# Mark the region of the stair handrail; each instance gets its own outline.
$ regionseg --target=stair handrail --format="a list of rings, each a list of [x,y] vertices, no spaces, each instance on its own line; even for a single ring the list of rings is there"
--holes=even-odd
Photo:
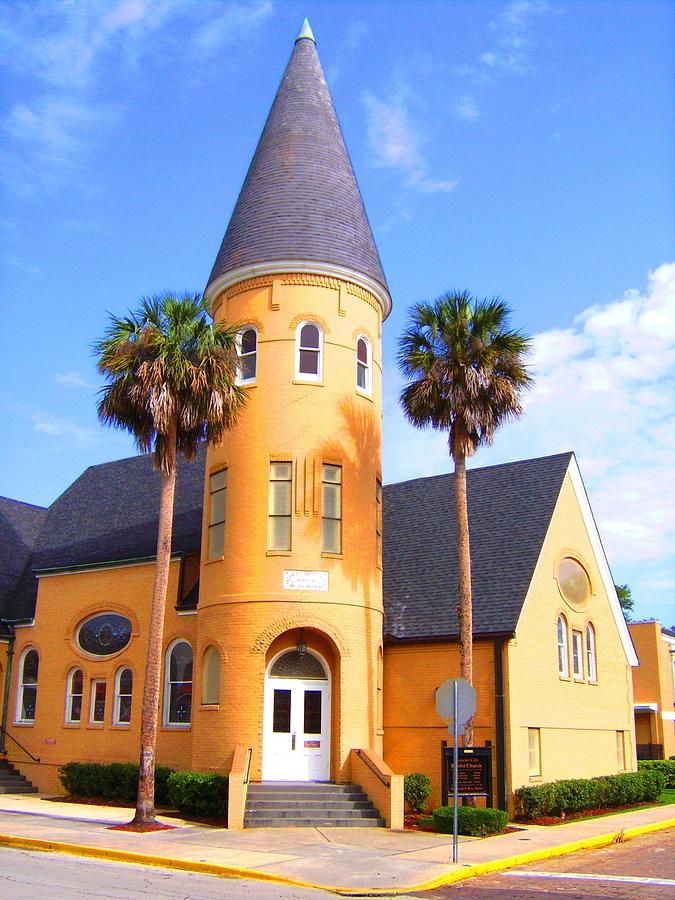
[[[377,766],[370,760],[368,754],[364,753],[362,749],[356,749],[356,754],[379,779],[386,787],[390,787],[391,783],[391,777],[381,772]]]
[[[35,756],[16,739],[12,734],[5,730],[4,732],[4,736],[9,738],[35,762],[38,763],[40,762],[40,758]]]

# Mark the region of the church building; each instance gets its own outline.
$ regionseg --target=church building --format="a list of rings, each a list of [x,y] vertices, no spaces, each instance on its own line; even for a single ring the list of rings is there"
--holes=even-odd
[[[205,297],[214,320],[240,323],[241,382],[249,394],[245,410],[221,444],[179,464],[168,599],[164,627],[164,674],[157,763],[182,769],[229,774],[231,828],[254,822],[245,809],[258,784],[285,782],[359,784],[387,826],[402,827],[402,775],[421,770],[433,780],[432,804],[441,802],[441,741],[450,737],[434,706],[435,689],[459,671],[456,612],[457,564],[452,475],[441,475],[383,487],[381,470],[382,326],[392,307],[390,293],[310,28],[305,21],[294,47],[206,286]],[[468,472],[473,574],[476,689],[475,745],[490,745],[494,804],[507,808],[518,785],[636,768],[631,669],[637,662],[574,456],[568,453]],[[147,455],[88,468],[47,510],[0,498],[0,684],[4,685],[3,746],[8,760],[42,791],[58,792],[58,767],[69,761],[136,761],[159,502],[159,477]]]

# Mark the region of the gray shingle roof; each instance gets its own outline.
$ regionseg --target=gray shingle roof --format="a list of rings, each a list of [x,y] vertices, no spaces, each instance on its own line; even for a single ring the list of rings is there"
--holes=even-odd
[[[572,453],[557,455],[467,471],[472,568],[473,618],[474,634],[514,633],[539,554]],[[390,485],[384,489],[384,540],[383,585],[385,604],[385,635],[396,639],[427,638],[457,635],[457,536],[454,507],[454,475],[443,475]]]
[[[6,597],[16,597],[19,586],[23,595],[26,586],[22,584],[22,577],[30,559],[31,554],[48,512],[45,508],[0,497],[0,616],[10,615],[4,608]],[[35,589],[32,578],[28,577],[28,588],[33,590],[33,602]]]
[[[220,276],[243,266],[281,260],[307,260],[341,266],[365,275],[387,288],[379,256],[314,42],[307,37],[297,40],[264,128],[209,279],[209,286]]]
[[[512,633],[515,627],[571,456],[564,454],[468,471],[468,485],[473,571],[474,631],[481,634]],[[386,632],[391,639],[420,639],[456,635],[457,564],[456,539],[452,474],[384,486],[384,592]],[[31,560],[33,571],[149,557],[155,554],[159,499],[159,477],[149,456],[139,456],[88,468],[49,508]],[[205,451],[202,446],[195,462],[179,461],[173,540],[173,552],[194,552],[200,549]],[[34,615],[35,583],[29,569],[25,569],[5,614],[14,618]]]

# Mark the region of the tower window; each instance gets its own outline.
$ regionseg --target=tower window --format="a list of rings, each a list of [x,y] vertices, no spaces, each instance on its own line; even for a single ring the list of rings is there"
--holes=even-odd
[[[291,518],[292,466],[291,462],[271,462],[270,467],[269,500],[268,505],[268,550],[275,551],[289,551],[291,547]]]
[[[256,379],[257,365],[257,330],[251,326],[241,331],[238,337],[239,370],[238,379],[238,383],[243,385],[254,383]]]
[[[342,552],[341,529],[342,511],[342,467],[334,465],[323,464],[322,469],[322,548],[324,552],[338,554]]]
[[[202,659],[202,694],[201,701],[203,705],[219,704],[220,674],[220,655],[216,647],[212,645],[205,650]]]
[[[226,468],[211,475],[209,481],[209,491],[210,495],[208,541],[208,559],[218,558],[223,555],[224,549],[225,517],[226,498],[228,473]]]
[[[357,389],[361,392],[370,395],[372,392],[372,364],[370,343],[366,337],[360,336],[357,341],[356,363],[357,369]]]
[[[296,376],[298,380],[319,382],[322,378],[322,365],[323,333],[319,326],[310,322],[304,322],[299,325],[296,332]]]

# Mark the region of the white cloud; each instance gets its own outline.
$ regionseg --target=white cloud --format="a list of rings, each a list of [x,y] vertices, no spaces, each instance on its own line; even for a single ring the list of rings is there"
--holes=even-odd
[[[24,197],[58,193],[66,184],[82,183],[81,166],[91,149],[123,110],[121,103],[104,102],[96,96],[97,87],[106,80],[107,66],[114,65],[117,74],[134,73],[142,62],[151,57],[158,62],[182,60],[192,70],[196,53],[202,64],[216,55],[229,43],[267,19],[274,7],[270,0],[225,3],[220,0],[119,0],[110,3],[99,0],[42,0],[0,5],[0,39],[5,49],[3,60],[7,72],[16,76],[26,95],[13,103],[0,127],[7,147],[0,160],[2,179],[10,188]],[[6,95],[10,96],[12,79],[5,77]],[[180,40],[176,34],[179,23],[182,30]]]
[[[531,364],[536,384],[525,398],[525,414],[519,421],[507,425],[498,433],[493,447],[479,451],[473,464],[486,465],[570,450],[575,450],[613,572],[620,581],[629,581],[638,601],[666,607],[675,592],[675,307],[675,263],[667,263],[650,274],[646,291],[630,290],[615,301],[592,306],[576,317],[569,326],[535,335]],[[400,379],[391,378],[385,405],[385,472],[387,480],[397,480],[451,470],[445,436],[431,432],[417,432],[404,425],[393,390],[400,390]],[[639,580],[649,572],[659,572],[659,583],[668,582],[670,592],[657,597]]]
[[[380,167],[393,169],[404,175],[406,186],[427,193],[447,192],[455,188],[458,181],[436,179],[429,176],[429,166],[421,150],[422,141],[419,130],[413,124],[403,97],[399,95],[389,100],[382,100],[370,93],[366,93],[364,100],[368,114],[367,131],[369,144],[374,154],[375,164]]]
[[[54,377],[57,383],[68,388],[76,388],[91,389],[95,387],[95,385],[91,384],[82,374],[73,370],[62,373],[56,373]]]
[[[90,446],[101,442],[102,433],[100,430],[80,425],[76,423],[50,414],[38,412],[30,415],[34,431],[55,438],[62,439],[67,443],[83,446]]]
[[[468,95],[464,95],[457,100],[454,109],[455,113],[458,118],[467,121],[474,121],[480,116],[474,96]]]

